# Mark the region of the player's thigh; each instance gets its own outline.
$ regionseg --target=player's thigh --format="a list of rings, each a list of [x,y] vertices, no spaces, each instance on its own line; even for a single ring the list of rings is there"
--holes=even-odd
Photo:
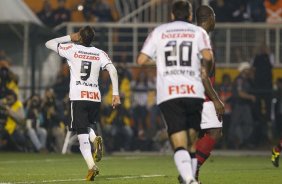
[[[99,120],[100,104],[102,103],[98,102],[91,102],[89,103],[88,112],[88,116],[90,124],[95,124],[93,123],[98,122],[101,120]]]
[[[70,129],[73,130],[84,129],[88,127],[89,123],[89,121],[87,107],[88,106],[87,101],[72,101],[71,104],[71,120]]]
[[[209,101],[210,102],[204,102],[203,107],[202,113],[201,116],[201,129],[221,128],[222,128],[222,121],[219,121],[217,116],[215,108],[213,102]]]
[[[187,109],[186,116],[186,122],[188,129],[186,130],[191,129],[189,130],[193,129],[195,132],[199,132],[201,128],[200,127],[201,120],[201,116],[203,105],[203,100],[201,99],[192,99],[188,101],[186,99],[185,109]]]
[[[159,106],[163,120],[165,123],[167,127],[167,131],[169,136],[175,133],[182,131],[186,131],[187,129],[185,111],[182,106],[179,105],[178,100],[170,100],[159,104]]]

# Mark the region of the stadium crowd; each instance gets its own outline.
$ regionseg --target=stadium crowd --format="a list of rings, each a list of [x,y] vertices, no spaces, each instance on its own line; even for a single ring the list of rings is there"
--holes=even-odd
[[[51,86],[45,89],[44,94],[33,94],[22,102],[19,98],[18,77],[11,69],[11,61],[4,51],[1,51],[0,66],[0,150],[11,150],[45,152],[61,152],[67,130],[66,126],[69,120],[69,108],[68,91],[70,78],[67,64],[63,61],[55,83]],[[262,48],[261,52],[255,56],[252,62],[244,62],[239,64],[239,74],[233,82],[229,74],[224,74],[221,83],[216,87],[221,98],[225,103],[226,110],[224,118],[223,137],[222,142],[218,144],[218,148],[226,148],[235,149],[260,147],[265,145],[275,138],[279,138],[282,128],[280,123],[282,115],[282,78],[278,79],[276,84],[272,85],[272,71],[271,56],[268,51]],[[102,109],[99,124],[105,141],[106,151],[110,152],[123,150],[130,151],[134,150],[151,151],[165,151],[169,150],[167,135],[161,119],[160,114],[155,102],[155,73],[149,68],[130,68],[123,64],[118,64],[117,69],[119,77],[120,92],[122,99],[122,106],[112,111],[111,104],[111,93],[110,79],[107,73],[102,73],[99,86],[103,97]]]
[[[45,0],[42,4],[42,8],[36,13],[41,20],[46,26],[53,27],[65,22],[75,22],[79,21],[84,22],[113,22],[117,21],[119,17],[126,15],[127,11],[133,11],[143,4],[150,1],[151,0],[119,0],[118,3],[111,0],[87,0],[81,1],[76,4],[71,4],[66,0],[57,0],[57,6],[52,5],[49,0]],[[282,14],[279,12],[282,7],[282,0],[209,0],[208,3],[214,9],[216,16],[216,22],[257,22],[280,23],[282,22]],[[195,7],[199,6],[204,0],[192,0]],[[156,3],[170,3],[166,0],[158,1]],[[117,8],[116,4],[119,4],[119,9]],[[125,7],[126,3],[129,7]]]
[[[46,88],[44,94],[33,94],[28,98],[21,101],[19,97],[18,76],[11,69],[11,60],[2,49],[0,55],[0,150],[10,150],[44,152],[61,152],[67,130],[66,126],[69,120],[69,103],[68,96],[70,76],[67,63],[63,61],[57,75],[56,80],[50,87]],[[282,81],[280,77],[273,85],[272,72],[273,58],[268,49],[262,47],[249,63],[242,62],[238,64],[239,75],[233,81],[228,73],[224,74],[221,81],[216,87],[221,98],[225,103],[225,109],[223,132],[223,140],[218,144],[218,148],[229,148],[236,149],[257,147],[267,144],[272,140],[281,137],[282,128],[281,124],[282,116]],[[155,72],[147,68],[131,68],[120,62],[117,67],[122,105],[113,111],[111,105],[111,87],[109,87],[110,79],[106,73],[102,73],[99,86],[103,96],[103,100],[99,123],[105,141],[106,151],[110,152],[120,150],[141,150],[146,151],[157,150],[165,151],[170,149],[167,134],[155,102]],[[274,13],[282,8],[282,0],[210,0],[210,5],[215,11],[217,22],[242,22],[247,21],[276,23],[282,20],[282,14]],[[117,20],[117,14],[110,1],[96,0],[85,0],[82,4],[83,8],[80,10],[83,16],[83,21],[92,21],[109,22]],[[54,27],[64,22],[73,21],[72,14],[74,10],[66,6],[67,0],[58,0],[58,7],[54,9],[48,0],[44,0],[42,11],[37,12],[38,17],[49,27]],[[272,19],[276,17],[277,21]]]

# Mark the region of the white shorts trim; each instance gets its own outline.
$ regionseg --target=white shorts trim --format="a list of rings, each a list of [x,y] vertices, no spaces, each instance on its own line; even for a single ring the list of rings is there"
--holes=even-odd
[[[202,118],[201,125],[201,129],[219,128],[222,128],[222,122],[219,121],[217,116],[216,113],[215,108],[213,102],[209,101],[208,102],[204,102],[203,105]]]
[[[71,121],[70,128],[72,128],[73,122],[73,102],[71,100]]]

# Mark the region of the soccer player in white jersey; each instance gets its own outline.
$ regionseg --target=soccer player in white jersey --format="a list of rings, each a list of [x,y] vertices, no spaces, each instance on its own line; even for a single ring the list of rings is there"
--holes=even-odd
[[[157,75],[157,102],[167,126],[167,129],[171,144],[174,150],[174,160],[180,176],[184,179],[184,183],[191,184],[197,184],[192,171],[192,162],[188,150],[188,142],[193,145],[191,150],[195,151],[196,134],[193,138],[189,137],[191,132],[199,131],[200,127],[202,106],[205,98],[205,91],[214,102],[216,113],[220,116],[224,113],[224,108],[216,93],[212,87],[208,75],[212,65],[213,55],[208,34],[201,28],[190,23],[192,19],[192,6],[188,0],[175,0],[172,5],[172,16],[173,22],[161,25],[154,29],[145,42],[137,61],[140,65],[148,64],[155,61],[151,60],[156,57]]]
[[[104,69],[108,70],[112,82],[113,90],[112,105],[114,109],[120,102],[118,87],[118,79],[117,72],[108,55],[103,51],[95,47],[92,47],[91,44],[94,40],[95,32],[91,27],[86,26],[77,33],[75,33],[62,37],[53,39],[47,42],[46,43],[46,47],[56,52],[61,56],[67,59],[70,70],[70,75],[71,75],[69,96],[71,101],[71,121],[69,126],[70,130],[74,131],[77,133],[80,146],[80,150],[88,166],[88,173],[86,177],[86,181],[94,181],[95,176],[99,174],[99,170],[94,161],[100,161],[103,153],[103,144],[101,136],[96,136],[95,132],[89,128],[91,124],[93,124],[98,115],[101,101],[101,96],[98,84],[98,80],[100,69]],[[91,151],[91,146],[89,140],[93,143],[95,148],[93,157]]]

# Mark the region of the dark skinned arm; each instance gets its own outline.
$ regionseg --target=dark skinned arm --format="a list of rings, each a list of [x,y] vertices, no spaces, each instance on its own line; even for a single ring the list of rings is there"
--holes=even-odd
[[[218,95],[212,86],[211,82],[209,78],[209,71],[211,70],[213,62],[213,59],[212,54],[210,50],[205,50],[200,53],[202,53],[201,64],[201,78],[205,89],[205,93],[207,94],[214,104],[215,108],[219,121],[223,120],[222,119],[222,115],[224,114],[224,105],[219,98]]]

